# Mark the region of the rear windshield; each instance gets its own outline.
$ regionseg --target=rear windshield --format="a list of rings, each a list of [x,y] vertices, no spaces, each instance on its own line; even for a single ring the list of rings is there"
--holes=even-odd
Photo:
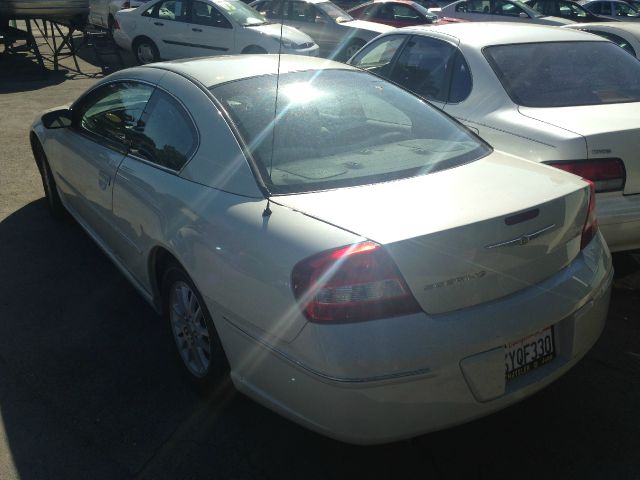
[[[503,86],[513,101],[519,105],[531,107],[555,107],[623,103],[640,101],[640,62],[612,42],[545,42],[538,43],[492,46],[484,49],[484,53]]]
[[[214,87],[210,90],[221,101],[243,137],[257,164],[265,183],[273,194],[296,193],[381,182],[425,174],[475,160],[489,153],[491,149],[455,122],[423,101],[390,83],[365,72],[337,70],[280,74],[276,122],[274,127],[276,75],[249,78]]]

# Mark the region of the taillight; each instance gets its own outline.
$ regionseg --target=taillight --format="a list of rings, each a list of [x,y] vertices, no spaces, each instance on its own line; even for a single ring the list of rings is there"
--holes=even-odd
[[[113,23],[112,25],[114,30],[116,30],[120,29],[120,27],[117,19],[114,18]]]
[[[369,320],[418,312],[420,308],[393,261],[379,244],[368,241],[324,252],[301,261],[294,268],[292,274],[292,285],[294,294],[308,319],[317,322],[347,322]]]
[[[590,191],[587,217],[583,228],[581,240],[581,249],[588,245],[598,231],[598,225],[597,216],[595,210],[596,199],[594,182],[587,179],[585,179],[589,184],[589,191]]]
[[[590,180],[595,183],[595,191],[599,193],[618,190],[623,190],[626,178],[626,173],[623,162],[619,159],[611,159],[579,160],[546,162],[547,164]]]
[[[122,9],[129,9],[130,7],[130,3],[129,1],[125,1],[122,5]]]

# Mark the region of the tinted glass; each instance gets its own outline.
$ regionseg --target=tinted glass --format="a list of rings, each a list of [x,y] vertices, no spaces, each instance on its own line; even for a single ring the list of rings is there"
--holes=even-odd
[[[372,43],[356,56],[350,63],[354,65],[381,76],[388,76],[390,72],[390,63],[398,50],[405,40],[406,36],[396,35],[398,36],[389,36]]]
[[[632,6],[628,4],[624,3],[615,3],[616,16],[629,17],[638,17],[638,11]]]
[[[448,43],[425,37],[414,36],[406,45],[397,61],[389,78],[395,82],[426,98],[443,102],[447,100],[450,62],[456,49]]]
[[[315,23],[319,19],[323,18],[322,14],[311,4],[304,2],[289,2],[289,7],[287,15],[285,17],[292,21],[311,23]]]
[[[120,145],[126,149],[130,141],[130,133],[138,123],[153,91],[153,87],[143,84],[131,82],[113,82],[95,90],[73,107],[75,125],[80,129]]]
[[[472,88],[472,79],[470,69],[461,52],[458,51],[456,55],[452,70],[452,76],[449,97],[449,103],[459,103],[466,99],[470,93]]]
[[[426,174],[474,160],[489,153],[490,148],[469,135],[466,130],[440,112],[404,90],[365,72],[337,70],[319,71],[280,74],[277,125],[273,128],[276,80],[273,76],[261,76],[213,87],[211,91],[218,97],[238,128],[261,170],[264,181],[273,193],[281,194],[367,184]]]
[[[243,26],[252,26],[264,24],[266,21],[263,15],[248,5],[238,0],[220,0],[215,2],[216,7],[224,12],[239,24]]]
[[[611,42],[546,42],[541,43],[495,46],[484,48],[484,53],[511,99],[519,105],[535,107],[553,107],[620,103],[640,101],[640,62]]]
[[[208,3],[198,1],[194,1],[192,5],[192,13],[191,22],[196,24],[221,28],[232,28],[232,27],[228,20],[212,5]]]
[[[148,110],[145,114],[142,121],[132,132],[131,153],[144,159],[172,170],[179,171],[185,164],[197,146],[197,134],[191,120],[181,105],[164,92],[157,90],[151,99]]]
[[[460,7],[460,11],[471,13],[483,13],[490,14],[490,0],[469,0],[468,2],[460,4],[456,7],[456,11]]]

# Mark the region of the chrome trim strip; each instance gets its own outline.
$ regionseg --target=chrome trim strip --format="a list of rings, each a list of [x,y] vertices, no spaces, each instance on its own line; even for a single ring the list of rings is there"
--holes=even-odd
[[[483,248],[488,249],[499,248],[509,246],[518,245],[522,246],[528,244],[532,240],[537,238],[543,234],[556,227],[556,224],[551,224],[537,231],[528,234],[524,234],[516,238],[509,240],[493,244],[487,245]]]

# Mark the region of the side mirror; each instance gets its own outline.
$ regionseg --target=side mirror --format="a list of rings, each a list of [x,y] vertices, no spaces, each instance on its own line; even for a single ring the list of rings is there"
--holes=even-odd
[[[520,12],[519,15],[520,18],[529,18],[529,15],[528,14],[524,12]]]
[[[66,128],[72,125],[72,114],[70,110],[65,108],[48,112],[41,116],[41,121],[45,128],[49,129]]]

